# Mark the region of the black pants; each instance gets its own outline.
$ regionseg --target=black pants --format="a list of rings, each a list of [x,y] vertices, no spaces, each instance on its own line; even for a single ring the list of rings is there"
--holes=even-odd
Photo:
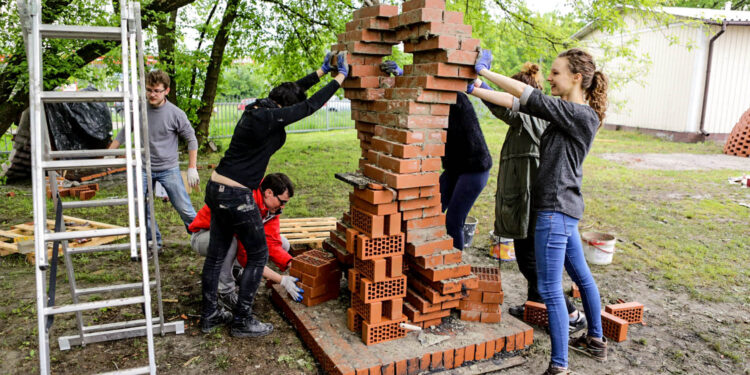
[[[527,300],[540,303],[544,303],[539,293],[537,284],[538,280],[536,270],[536,263],[534,243],[534,232],[535,220],[531,220],[529,224],[529,231],[525,239],[514,239],[514,246],[516,258],[519,270],[527,281],[528,287]],[[569,315],[577,310],[567,295],[563,294]],[[532,212],[532,217],[536,216]]]
[[[268,252],[261,215],[250,189],[233,187],[209,181],[206,188],[205,201],[211,211],[210,240],[202,276],[203,308],[203,318],[210,316],[217,309],[217,291],[222,264],[234,236],[241,242],[247,253],[247,263],[239,283],[238,301],[235,308],[235,321],[241,321],[250,316],[255,295],[261,280],[263,269],[268,259]]]

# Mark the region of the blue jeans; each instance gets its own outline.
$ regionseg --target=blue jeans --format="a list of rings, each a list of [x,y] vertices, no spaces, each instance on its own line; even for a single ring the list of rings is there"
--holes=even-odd
[[[447,212],[446,217],[446,228],[447,232],[453,239],[453,246],[458,249],[463,250],[465,241],[463,228],[465,223],[466,218],[474,203],[485,186],[489,177],[489,170],[481,172],[457,174],[445,171],[441,175],[439,179],[441,199],[442,211]]]
[[[186,228],[191,224],[196,215],[189,196],[183,183],[179,167],[176,167],[162,171],[152,171],[152,190],[157,181],[163,186],[167,194],[172,205],[176,210],[180,216]],[[150,213],[147,205],[146,208],[147,239],[150,241],[152,237],[150,230]],[[162,237],[157,223],[155,222],[156,239],[158,244],[162,244]],[[147,177],[145,171],[143,171],[143,192],[147,193]]]
[[[585,259],[578,229],[578,220],[559,212],[549,211],[541,211],[537,213],[535,236],[535,251],[537,266],[538,290],[547,308],[551,340],[551,363],[557,366],[567,367],[568,361],[568,313],[562,291],[562,276],[563,266],[571,278],[580,288],[584,310],[588,321],[588,337],[602,338],[600,294]]]

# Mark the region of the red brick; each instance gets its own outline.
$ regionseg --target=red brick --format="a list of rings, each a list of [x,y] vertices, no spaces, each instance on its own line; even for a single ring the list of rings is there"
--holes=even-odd
[[[446,115],[439,116],[433,115],[403,114],[391,114],[387,115],[383,115],[379,118],[379,122],[383,124],[401,128],[410,129],[446,129],[448,125],[448,116]]]
[[[370,76],[366,77],[351,77],[345,80],[341,86],[346,89],[352,89],[379,88],[380,82],[378,77],[374,76]]]
[[[489,304],[502,304],[503,300],[503,293],[501,292],[483,292],[482,295],[482,303]]]
[[[387,279],[386,274],[386,269],[387,263],[386,259],[380,258],[382,259],[362,260],[356,257],[354,261],[354,266],[361,275],[375,282],[383,281]]]
[[[462,348],[456,348],[454,354],[455,352],[454,363],[454,367],[458,368],[459,367],[463,365],[464,361],[464,356],[465,348],[461,347]]]
[[[397,256],[391,256],[386,258],[387,266],[387,275],[389,278],[400,277],[403,273],[403,256],[399,255]]]
[[[507,336],[505,339],[505,347],[507,352],[511,352],[517,350],[515,346],[515,335],[511,335],[513,336]]]
[[[531,346],[533,343],[533,328],[529,328],[525,331],[524,332],[524,346],[527,347]]]
[[[289,271],[290,275],[298,279],[301,283],[309,286],[316,287],[327,284],[333,280],[340,280],[341,276],[341,271],[338,269],[333,270],[330,274],[322,274],[315,276],[310,275],[302,272],[298,269],[290,267]]]
[[[426,314],[438,311],[442,309],[442,307],[440,303],[435,304],[431,303],[425,299],[416,292],[412,288],[407,289],[406,301],[415,309],[422,314]]]
[[[433,370],[443,368],[443,352],[433,352],[431,355],[431,362],[430,369]]]
[[[392,5],[377,5],[375,6],[363,7],[354,11],[352,15],[353,19],[358,19],[370,17],[390,17],[395,16],[399,14],[398,6]]]
[[[383,60],[382,56],[361,55],[355,54],[350,54],[347,58],[349,64],[353,66],[356,65],[377,65],[381,64]],[[339,46],[338,44],[333,46],[331,50],[335,52]]]
[[[304,305],[310,307],[327,301],[333,299],[337,298],[339,294],[339,287],[331,290],[327,293],[318,297],[310,298],[307,294],[303,294],[303,299],[299,302]]]
[[[444,254],[444,261],[442,261],[446,264],[453,264],[460,263],[462,260],[462,256],[463,252],[461,250],[457,249],[453,249],[448,252],[449,253]]]
[[[431,254],[445,250],[449,250],[453,249],[453,239],[449,237],[445,236],[444,237],[436,239],[429,241],[410,243],[406,243],[406,252],[411,255],[416,257]]]
[[[403,310],[404,314],[408,317],[410,321],[417,323],[434,320],[437,320],[450,315],[450,310],[439,310],[427,313],[421,313],[413,306],[407,302],[403,304]]]
[[[406,360],[403,360],[395,362],[395,367],[396,375],[406,375],[407,373],[407,362]]]
[[[362,328],[363,334],[362,338],[365,345],[369,345],[392,340],[402,338],[406,336],[406,330],[400,327],[400,324],[405,322],[407,318],[403,318],[396,320],[385,320],[377,324],[368,324],[367,322],[363,322],[363,326]]]
[[[415,43],[409,42],[404,42],[404,52],[411,53],[430,50],[443,49],[459,49],[459,40],[454,36],[446,35],[442,35],[419,41]]]
[[[479,361],[485,359],[486,357],[486,343],[482,342],[483,343],[476,344],[475,353],[475,360]]]
[[[366,176],[385,183],[389,186],[396,189],[410,188],[417,187],[437,185],[439,184],[439,174],[435,172],[430,172],[415,174],[396,174],[372,165],[365,165],[364,174]]]
[[[420,218],[423,216],[423,210],[421,209],[418,209],[414,210],[406,211],[402,212],[402,216],[404,220],[410,220]]]
[[[416,264],[409,264],[411,270],[418,272],[426,278],[433,281],[438,281],[459,278],[470,275],[471,273],[469,264],[461,264],[443,265],[432,268],[423,268]]]
[[[460,41],[460,49],[466,51],[477,51],[477,50],[480,46],[480,41],[479,39],[467,38],[469,39],[464,39]]]
[[[415,9],[422,8],[433,8],[445,10],[446,5],[444,0],[413,0],[409,1],[405,1],[402,5],[402,12],[406,12],[411,11]]]
[[[439,62],[464,65],[474,65],[478,56],[478,52],[474,51],[452,50],[445,50],[441,51],[432,51],[413,55],[413,60],[414,64],[425,64]]]
[[[362,317],[357,314],[354,309],[350,307],[347,310],[347,327],[350,331],[355,332],[361,332],[362,322]]]
[[[344,94],[346,99],[355,100],[372,101],[379,100],[384,98],[385,89],[347,89]]]
[[[443,352],[443,365],[445,369],[450,369],[454,368],[454,349],[448,349]]]
[[[379,237],[384,235],[385,225],[385,217],[383,216],[374,215],[356,207],[351,207],[351,223],[354,228],[371,237]]]
[[[439,186],[436,185],[432,186],[420,187],[420,197],[426,197],[435,195],[439,194]]]
[[[398,203],[394,202],[377,204],[372,204],[362,199],[351,193],[350,196],[350,202],[362,210],[371,214],[380,216],[393,214],[398,212]]]
[[[481,303],[482,301],[482,292],[479,290],[468,290],[467,293],[466,297],[462,298],[462,300],[467,301]]]
[[[481,312],[476,311],[462,310],[460,312],[460,318],[461,320],[477,322],[479,321],[481,316]]]
[[[364,235],[358,235],[356,256],[361,260],[382,258],[397,255],[403,254],[404,250],[404,233],[399,234],[372,238]]]
[[[431,22],[425,24],[413,25],[397,30],[396,35],[396,39],[403,40],[413,40],[438,35],[449,35],[467,37],[471,37],[472,31],[472,25],[456,24],[449,24],[441,22]]]
[[[469,276],[452,279],[436,281],[429,283],[431,287],[437,291],[442,294],[449,294],[458,293],[463,290],[470,289],[477,289],[478,281],[475,275],[471,275]]]
[[[80,201],[81,200],[88,200],[92,198],[96,195],[96,191],[92,190],[87,190],[83,191],[80,191],[78,195]]]
[[[380,167],[393,172],[405,174],[412,173],[417,173],[421,171],[421,164],[419,159],[406,159],[398,157],[394,157],[390,156],[370,150],[368,153],[368,158]],[[370,159],[370,155],[372,155],[374,160]]]
[[[347,245],[345,235],[346,234],[341,232],[337,230],[335,231],[331,231],[330,234],[330,240],[336,244],[337,246],[344,247],[344,249]]]
[[[427,208],[435,206],[440,206],[440,195],[430,197],[415,199],[403,201],[398,201],[398,210],[403,211],[412,210],[420,208]],[[439,237],[443,235],[437,236]]]
[[[443,255],[439,253],[435,253],[437,254],[428,255],[417,257],[411,257],[409,260],[416,264],[420,267],[425,268],[434,268],[439,266],[443,264]]]
[[[308,297],[314,299],[324,295],[329,294],[334,290],[339,290],[340,274],[338,272],[339,277],[337,280],[336,277],[328,279],[324,284],[316,285],[318,286],[307,285],[301,282],[297,282],[296,285],[304,290],[304,297]]]
[[[524,332],[520,332],[515,335],[515,346],[516,350],[520,350],[524,348],[525,337]]]
[[[387,300],[382,302],[383,304],[383,308],[384,314],[387,319],[399,319],[402,317],[403,305],[403,298],[396,298],[398,299]]]
[[[407,281],[405,276],[389,279],[385,281],[375,283],[364,278],[360,279],[360,296],[365,303],[369,303],[397,298],[405,298]]]
[[[501,321],[501,313],[499,312],[493,313],[495,312],[481,312],[480,318],[480,322],[485,323],[497,323]]]
[[[389,236],[394,235],[401,233],[401,225],[402,217],[401,213],[394,213],[387,216],[385,220],[385,234]]]
[[[369,375],[382,375],[382,367],[379,365],[378,365],[371,367],[369,370]]]
[[[605,306],[605,311],[622,319],[626,321],[630,324],[643,323],[643,317],[644,305],[638,302],[633,302],[610,305]]]
[[[463,22],[463,12],[447,11],[445,12],[444,13],[444,19],[443,19],[445,23],[454,24],[462,24]]]
[[[338,266],[338,264],[332,256],[329,260],[324,260],[310,256],[307,252],[292,259],[291,267],[299,270],[312,276],[327,275],[334,271]]]
[[[472,272],[478,276],[479,282],[479,289],[483,291],[498,292],[502,292],[502,286],[498,267],[472,267]]]
[[[502,352],[505,348],[505,339],[506,338],[502,337],[495,340],[495,348],[496,352]]]
[[[425,143],[425,131],[413,131],[389,127],[379,125],[374,127],[374,135],[389,141],[406,144]],[[428,104],[423,104],[411,102],[407,102],[416,105],[431,106]]]
[[[405,221],[403,229],[406,231],[413,229],[425,228],[445,225],[445,221],[446,219],[445,215],[440,215],[438,216],[422,219]],[[401,193],[399,190],[399,194]]]
[[[379,65],[352,65],[349,75],[351,77],[385,76],[388,74],[381,71]],[[354,103],[352,103],[352,109],[354,109]]]
[[[429,353],[427,353],[423,355],[420,361],[420,370],[424,371],[429,369],[431,361],[431,354]]]
[[[348,270],[347,276],[348,286],[349,290],[353,293],[359,294],[359,290],[361,277],[359,273],[353,267]]]
[[[352,254],[355,252],[356,246],[356,237],[359,233],[359,232],[352,228],[348,228],[346,232],[346,249],[348,253]]]
[[[402,76],[396,77],[396,83],[397,87],[406,88],[422,88],[431,90],[450,91],[458,91],[462,92],[466,90],[467,81],[465,79],[455,78],[441,78],[427,75],[429,76]]]
[[[404,200],[415,199],[420,197],[420,189],[418,186],[417,188],[413,188],[403,189],[399,190],[398,193],[397,199],[400,200]]]
[[[460,303],[460,300],[455,300],[453,301],[444,302],[441,304],[441,308],[444,309],[449,309],[458,308]]]
[[[428,90],[421,88],[392,88],[384,89],[384,97],[390,100],[413,100],[424,103],[431,103],[454,104],[456,100],[456,92],[447,92]]]
[[[443,9],[425,8],[420,8],[398,14],[398,17],[394,17],[390,19],[390,24],[391,28],[401,27],[419,23],[438,22],[443,22]]]
[[[381,322],[383,318],[383,303],[379,301],[371,303],[366,303],[356,294],[352,292],[351,301],[351,308],[365,321],[371,324],[375,324]]]
[[[493,357],[496,352],[495,345],[495,340],[490,340],[485,343],[485,358],[489,359]]]
[[[548,316],[546,306],[543,304],[531,301],[527,301],[524,305],[524,313],[523,320],[528,323],[536,325],[542,327],[546,327],[548,324]]]
[[[381,371],[380,375],[395,375],[395,364],[393,363],[387,363],[389,364],[385,364],[381,367]],[[369,342],[365,341],[366,345],[374,344],[375,342],[367,343]],[[364,341],[364,336],[363,339]]]
[[[628,322],[616,316],[602,310],[601,316],[601,320],[603,332],[606,337],[611,340],[617,342],[621,342],[627,339]]]
[[[408,360],[407,361],[407,374],[412,375],[416,375],[420,370],[419,364],[420,360],[420,358],[413,358]]]
[[[430,283],[426,282],[418,277],[409,276],[408,282],[409,286],[430,302],[434,304],[448,302],[446,301],[460,300],[463,296],[459,287],[457,292],[449,293],[442,293],[434,288]]]
[[[467,300],[461,300],[459,304],[459,309],[463,311],[476,311],[481,312],[496,313],[500,312],[499,304],[484,304],[480,302],[476,302]]]

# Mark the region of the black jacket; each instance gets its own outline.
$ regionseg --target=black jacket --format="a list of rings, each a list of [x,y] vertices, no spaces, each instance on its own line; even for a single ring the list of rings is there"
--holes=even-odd
[[[312,114],[324,105],[337,90],[340,86],[338,82],[333,80],[308,99],[304,101],[288,107],[274,107],[266,104],[271,100],[264,99],[247,106],[236,126],[229,146],[215,171],[251,189],[257,189],[264,175],[271,156],[285,143],[286,137],[285,126],[291,124]],[[314,71],[296,82],[304,91],[320,81]]]
[[[455,104],[450,105],[449,122],[445,154],[442,158],[442,166],[448,172],[457,174],[483,172],[489,170],[492,166],[492,160],[475,111],[472,104],[464,93],[459,93]]]

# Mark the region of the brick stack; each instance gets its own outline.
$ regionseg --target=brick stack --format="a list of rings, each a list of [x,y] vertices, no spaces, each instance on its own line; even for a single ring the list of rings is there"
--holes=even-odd
[[[362,150],[359,166],[364,176],[377,182],[350,195],[351,208],[326,246],[340,253],[356,251],[353,270],[349,274],[354,306],[349,312],[350,328],[357,329],[359,319],[387,308],[368,305],[366,310],[354,298],[366,283],[378,283],[364,275],[364,269],[383,269],[397,275],[384,254],[368,260],[361,257],[369,241],[383,243],[375,246],[392,246],[400,237],[406,252],[404,262],[409,266],[408,292],[404,289],[403,311],[412,323],[425,327],[437,324],[458,305],[463,290],[476,288],[479,279],[471,273],[471,266],[463,263],[461,251],[453,248],[451,239],[445,231],[445,216],[441,213],[439,187],[440,156],[444,156],[450,105],[455,103],[458,91],[465,91],[468,80],[476,77],[473,71],[479,40],[471,38],[471,26],[463,25],[463,14],[445,11],[445,2],[441,0],[414,0],[403,3],[401,15],[396,6],[382,5],[363,8],[354,12],[354,21],[347,23],[347,32],[339,35],[339,44],[333,46],[333,51],[348,51],[352,75],[344,82],[345,96],[352,100],[352,113]],[[414,53],[414,65],[404,66],[405,76],[390,78],[378,68],[384,56],[390,55],[393,45],[402,41],[406,52]]]
[[[485,323],[496,323],[501,321],[501,311],[500,306],[503,301],[503,293],[499,270],[497,267],[472,267],[472,273],[476,275],[479,279],[479,284],[477,289],[469,290],[467,296],[460,301],[458,309],[460,310],[460,319],[470,321],[477,321]]]
[[[58,195],[61,197],[74,197],[80,200],[88,200],[94,197],[99,190],[99,186],[96,182],[92,184],[81,185],[76,187],[66,188],[58,187]],[[46,194],[48,199],[52,198],[51,191],[48,184],[47,187]]]
[[[750,109],[748,109],[741,117],[737,124],[733,128],[723,150],[725,154],[739,156],[750,157]]]
[[[338,297],[340,286],[341,274],[338,261],[330,254],[320,250],[311,250],[300,255],[292,259],[291,266],[289,271],[290,275],[299,279],[297,285],[304,290],[303,297],[301,303],[308,307],[316,305]]]

